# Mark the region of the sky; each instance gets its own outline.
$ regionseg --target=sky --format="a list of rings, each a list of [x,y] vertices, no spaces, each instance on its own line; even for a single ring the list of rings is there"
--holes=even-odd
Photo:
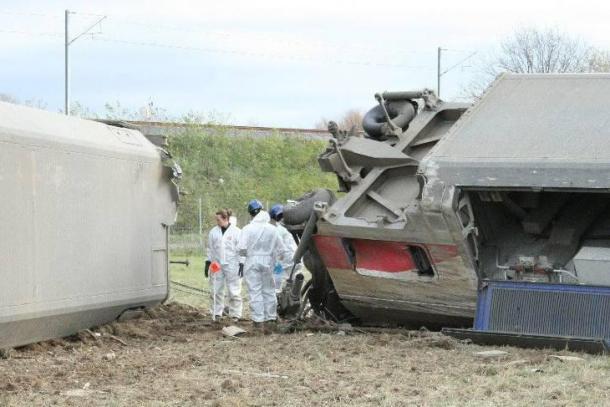
[[[464,100],[464,89],[478,73],[480,60],[491,53],[502,40],[521,27],[558,28],[598,48],[610,50],[610,2],[585,0],[575,1],[444,1],[344,1],[338,0],[250,1],[152,1],[0,0],[0,92],[19,99],[38,101],[49,110],[59,111],[64,105],[64,10],[70,9],[69,25],[70,39],[74,38],[103,18],[102,22],[70,44],[71,100],[103,115],[105,103],[118,104],[127,110],[135,110],[151,102],[172,117],[180,117],[190,112],[232,124],[261,126],[312,128],[321,118],[338,119],[349,109],[366,111],[375,104],[374,93],[386,90],[436,89],[437,47],[443,47],[441,71],[452,68],[442,76],[441,97],[445,100]]]

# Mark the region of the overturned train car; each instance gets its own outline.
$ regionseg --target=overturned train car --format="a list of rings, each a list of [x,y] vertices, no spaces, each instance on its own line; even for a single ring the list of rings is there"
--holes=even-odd
[[[125,310],[159,303],[168,296],[168,227],[175,221],[178,195],[176,180],[180,175],[179,167],[172,163],[168,154],[151,143],[137,131],[0,102],[0,187],[3,191],[0,207],[1,232],[0,239],[0,347],[10,347],[74,333],[81,329],[105,323],[116,318]]]
[[[314,310],[336,320],[357,318],[366,323],[410,323],[431,325],[469,325],[474,316],[477,293],[489,281],[505,280],[551,284],[610,286],[610,158],[608,117],[606,109],[610,87],[610,75],[502,75],[473,107],[442,102],[430,92],[388,92],[376,95],[378,105],[364,117],[364,135],[329,127],[334,138],[319,159],[322,169],[336,173],[344,195],[339,197],[304,198],[291,209],[296,212],[308,205],[314,210],[317,225],[303,258],[314,277],[307,294]],[[523,314],[524,321],[510,322],[521,327],[531,313],[511,312],[519,301],[515,296],[512,305],[505,305],[507,319]],[[531,309],[545,310],[532,302]],[[285,215],[290,223],[290,208]]]
[[[450,191],[461,208],[442,208],[446,216],[457,211],[472,221],[473,227],[466,230],[456,241],[478,276],[480,294],[475,323],[476,330],[488,332],[490,338],[496,334],[509,333],[516,338],[526,335],[549,344],[548,338],[577,338],[596,341],[604,339],[606,351],[610,348],[610,122],[607,110],[610,91],[610,74],[507,75],[498,79],[475,106],[462,118],[420,167],[421,174],[434,189]]]
[[[468,325],[474,316],[477,284],[476,274],[457,242],[465,226],[454,213],[448,217],[441,208],[458,204],[447,200],[447,194],[429,188],[424,177],[418,174],[420,165],[466,111],[468,105],[441,101],[429,90],[409,92],[386,92],[375,95],[379,104],[366,114],[363,124],[366,134],[340,129],[331,121],[329,130],[333,136],[326,151],[318,157],[322,170],[336,173],[342,195],[337,199],[328,191],[318,191],[299,200],[296,205],[285,209],[284,218],[290,227],[298,229],[303,209],[312,208],[316,219],[315,233],[309,238],[305,230],[302,235],[301,246],[307,246],[303,261],[313,276],[305,294],[314,311],[334,320],[348,320],[355,318],[369,324],[424,324],[428,326]]]

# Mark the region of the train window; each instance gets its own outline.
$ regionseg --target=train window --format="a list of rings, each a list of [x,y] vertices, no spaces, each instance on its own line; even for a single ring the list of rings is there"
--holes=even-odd
[[[347,239],[342,239],[343,249],[351,266],[359,273],[374,276],[390,278],[406,278],[418,276],[423,277],[434,277],[435,273],[433,265],[426,247],[418,244],[411,244],[404,242],[400,242],[360,239]]]
[[[347,255],[348,255],[349,261],[353,268],[356,264],[356,255],[354,247],[351,241],[348,239],[342,238],[344,239],[341,239],[342,243]]]
[[[410,253],[414,263],[417,268],[418,275],[423,276],[427,276],[434,277],[434,271],[427,255],[425,251],[422,247],[416,246],[407,246]]]

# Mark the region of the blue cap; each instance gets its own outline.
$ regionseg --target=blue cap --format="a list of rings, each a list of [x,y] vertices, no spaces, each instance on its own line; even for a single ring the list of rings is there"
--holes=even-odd
[[[271,207],[269,214],[271,218],[272,219],[278,221],[282,220],[283,214],[283,205],[279,204],[276,204]]]
[[[255,199],[253,200],[251,200],[248,204],[248,212],[252,215],[256,215],[263,207],[261,202]]]

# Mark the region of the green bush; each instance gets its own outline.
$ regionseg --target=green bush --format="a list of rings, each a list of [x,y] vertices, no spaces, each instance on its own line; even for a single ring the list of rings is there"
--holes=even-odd
[[[322,141],[275,135],[268,137],[247,137],[230,135],[220,127],[193,126],[182,134],[171,136],[169,141],[172,154],[183,170],[181,188],[186,194],[182,198],[175,230],[196,230],[198,224],[199,198],[202,202],[203,226],[205,231],[213,225],[213,214],[218,208],[232,207],[242,226],[248,220],[246,210],[247,201],[255,198],[266,204],[283,203],[288,199],[293,199],[314,188],[323,187],[337,190],[337,182],[334,174],[324,173],[318,168],[317,157],[325,148],[326,142]]]

